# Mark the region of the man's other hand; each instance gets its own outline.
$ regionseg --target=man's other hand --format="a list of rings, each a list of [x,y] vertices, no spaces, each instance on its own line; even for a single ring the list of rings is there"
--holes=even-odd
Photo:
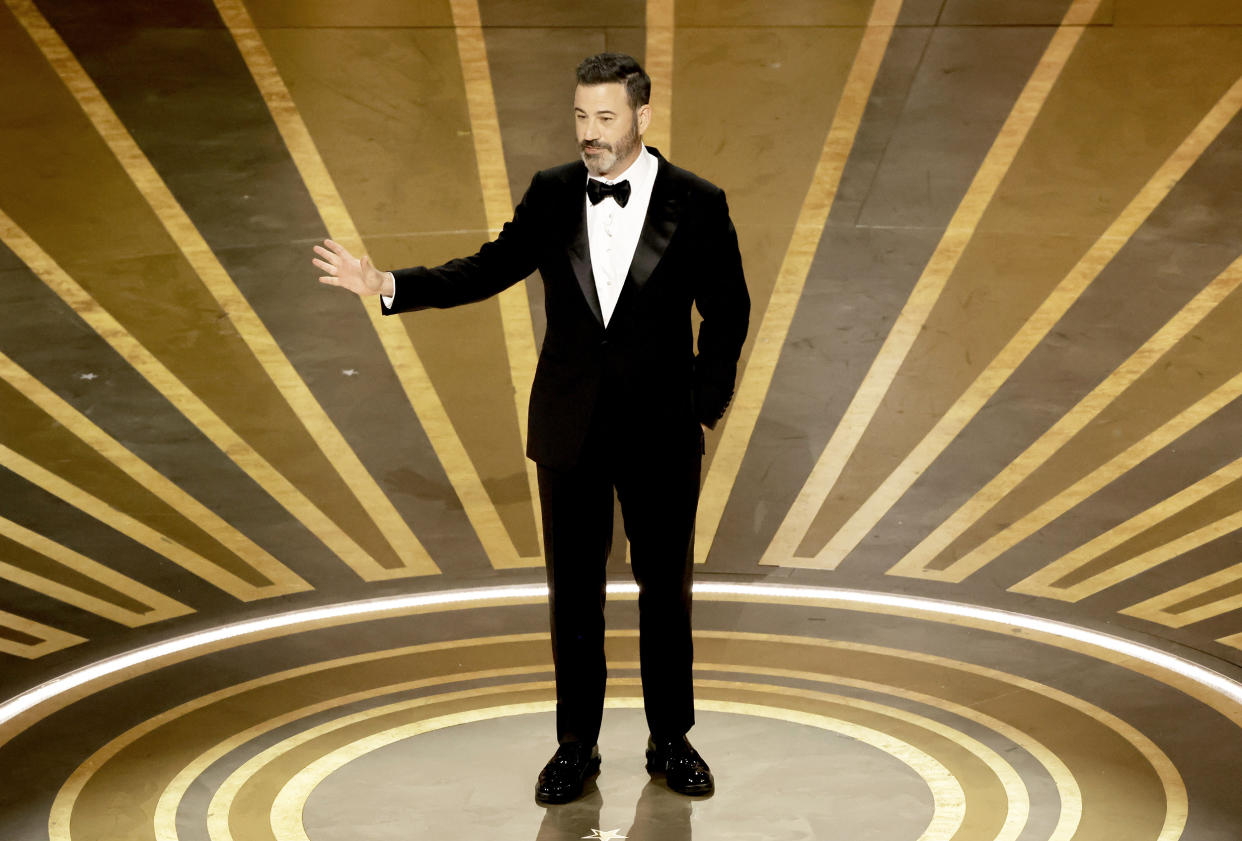
[[[328,238],[322,246],[314,245],[314,250],[320,257],[312,259],[312,263],[326,273],[318,278],[321,283],[342,287],[360,296],[384,295],[389,296],[393,295],[393,285],[389,274],[376,269],[370,261],[369,257],[364,255],[360,260],[356,258],[343,246]]]

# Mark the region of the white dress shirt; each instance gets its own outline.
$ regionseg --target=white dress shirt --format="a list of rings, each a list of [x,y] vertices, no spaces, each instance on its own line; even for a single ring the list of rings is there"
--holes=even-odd
[[[637,159],[623,172],[611,179],[588,176],[607,184],[613,184],[627,179],[630,183],[631,193],[625,207],[619,206],[611,196],[605,198],[597,205],[592,205],[585,195],[589,248],[596,289],[605,326],[609,322],[622,290],[645,220],[658,168],[657,160],[644,146]]]
[[[583,191],[583,199],[586,208],[589,248],[595,283],[605,327],[609,321],[619,298],[644,224],[658,168],[656,157],[643,147],[637,159],[623,172],[611,179],[588,176],[608,185],[629,179],[631,191],[626,207],[622,207],[610,196],[593,206]],[[386,306],[391,307],[394,297],[382,296]]]

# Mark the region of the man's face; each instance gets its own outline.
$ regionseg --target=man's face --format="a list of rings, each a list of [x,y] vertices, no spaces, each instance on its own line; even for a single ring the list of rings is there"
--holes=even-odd
[[[640,150],[640,141],[649,121],[650,107],[646,104],[635,110],[630,108],[625,86],[619,82],[595,85],[579,85],[575,90],[574,105],[577,139],[584,164],[593,175],[608,178],[624,171],[637,157]]]

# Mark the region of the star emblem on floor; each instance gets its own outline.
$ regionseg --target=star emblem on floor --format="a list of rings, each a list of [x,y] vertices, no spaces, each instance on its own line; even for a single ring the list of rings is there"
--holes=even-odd
[[[602,831],[599,829],[592,829],[592,835],[588,836],[583,836],[584,839],[591,839],[591,841],[613,841],[616,839],[624,839],[628,836],[621,835],[619,830],[610,830]]]

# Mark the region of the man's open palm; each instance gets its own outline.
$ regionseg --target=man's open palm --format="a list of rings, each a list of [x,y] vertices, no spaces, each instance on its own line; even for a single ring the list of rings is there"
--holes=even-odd
[[[368,296],[390,292],[383,288],[387,279],[387,274],[377,270],[365,254],[360,260],[356,258],[343,246],[328,238],[322,246],[314,245],[314,250],[320,257],[312,259],[312,263],[326,274],[319,277],[320,282],[344,288],[361,296]]]

